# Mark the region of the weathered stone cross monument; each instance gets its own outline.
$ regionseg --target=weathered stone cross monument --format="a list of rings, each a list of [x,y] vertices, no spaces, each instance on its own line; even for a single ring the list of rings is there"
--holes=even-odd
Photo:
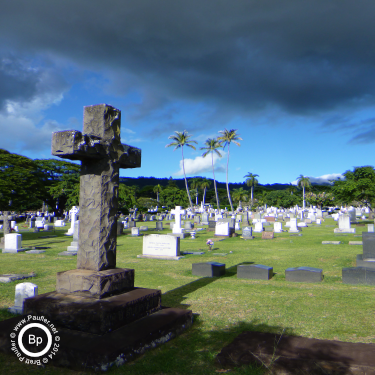
[[[63,131],[53,133],[52,144],[52,155],[73,160],[81,160],[80,187],[80,211],[79,242],[77,258],[77,269],[57,274],[57,291],[61,293],[72,293],[100,298],[104,296],[133,286],[130,281],[132,270],[116,269],[116,252],[118,197],[119,175],[119,168],[136,168],[141,166],[141,150],[121,143],[120,136],[121,112],[115,108],[105,104],[84,107],[84,119],[83,132],[75,131]]]
[[[117,211],[118,205],[119,168],[135,168],[141,166],[141,149],[121,144],[120,137],[120,111],[106,104],[84,107],[84,123],[83,132],[75,131],[65,131],[53,133],[52,144],[52,155],[73,160],[81,160],[80,187],[80,211],[79,242],[77,260],[77,269],[57,273],[56,291],[26,299],[24,303],[24,313],[28,315],[43,316],[48,319],[61,330],[59,352],[54,359],[53,365],[99,369],[107,368],[121,359],[123,364],[145,350],[156,346],[176,336],[192,324],[192,311],[184,309],[161,307],[161,290],[134,287],[134,269],[116,268]],[[8,339],[14,323],[0,322],[0,351],[6,351],[11,346],[7,340],[2,340],[2,331]]]

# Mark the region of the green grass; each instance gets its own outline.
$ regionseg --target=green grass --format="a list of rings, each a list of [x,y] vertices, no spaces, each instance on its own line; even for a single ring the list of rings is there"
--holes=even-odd
[[[160,347],[150,351],[133,362],[119,368],[111,368],[110,374],[214,374],[219,368],[214,365],[214,357],[241,332],[250,330],[279,333],[315,338],[367,343],[375,342],[373,313],[375,304],[375,288],[370,286],[353,286],[342,284],[341,273],[343,267],[355,266],[356,253],[362,253],[362,246],[347,245],[349,241],[362,240],[352,234],[338,236],[333,233],[334,220],[328,219],[320,227],[312,225],[302,230],[303,236],[292,236],[288,233],[275,234],[274,240],[261,240],[261,234],[256,234],[253,240],[244,240],[238,237],[216,242],[212,252],[208,252],[205,243],[208,238],[213,237],[213,232],[197,232],[195,241],[189,238],[181,240],[181,250],[207,251],[203,256],[189,255],[178,261],[140,259],[136,256],[142,253],[142,237],[122,236],[118,238],[117,257],[117,267],[135,268],[135,286],[162,290],[162,305],[191,309],[195,315],[193,326],[182,335]],[[1,254],[0,273],[24,273],[37,272],[32,281],[38,285],[40,294],[55,290],[56,272],[76,268],[76,257],[59,257],[58,253],[65,250],[72,240],[63,234],[67,229],[56,229],[57,238],[39,239],[40,233],[23,233],[23,247],[34,246],[48,246],[46,253],[40,255],[16,254]],[[324,280],[320,283],[294,283],[285,281],[285,269],[299,266],[323,268]],[[237,279],[236,270],[237,264],[256,263],[273,267],[275,275],[268,281]],[[191,275],[192,262],[216,261],[226,263],[226,276],[219,278],[204,278]],[[0,321],[12,317],[5,309],[13,304],[15,285],[21,281],[0,285]],[[12,357],[0,354],[0,367],[4,373],[20,374],[25,372],[25,366]],[[28,374],[77,374],[81,372],[47,366],[44,370],[29,366]],[[247,368],[232,370],[232,374],[261,374],[263,370]],[[342,240],[342,245],[321,245],[324,240]],[[358,226],[356,236],[368,228]],[[213,252],[228,253],[228,256],[214,256]],[[154,228],[154,222],[144,224]],[[165,229],[162,233],[166,234],[169,230]]]

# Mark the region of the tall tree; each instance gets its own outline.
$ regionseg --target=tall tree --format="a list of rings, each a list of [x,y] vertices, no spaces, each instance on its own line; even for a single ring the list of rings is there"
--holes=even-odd
[[[217,138],[219,140],[221,145],[223,145],[223,149],[228,148],[227,159],[227,163],[226,180],[228,199],[231,206],[231,211],[233,212],[234,210],[230,194],[228,176],[229,167],[230,145],[232,142],[238,146],[240,146],[239,140],[242,140],[237,133],[237,129],[233,129],[227,130],[226,128],[218,133],[223,134]]]
[[[212,164],[213,176],[214,186],[216,198],[217,205],[217,209],[220,209],[218,193],[216,183],[214,169],[213,155],[214,153],[220,157],[222,157],[222,154],[217,150],[222,147],[218,139],[210,138],[208,138],[205,142],[206,147],[202,147],[199,149],[203,150],[207,150],[202,154],[202,157],[206,157],[209,153],[211,153],[212,159]]]
[[[362,205],[368,207],[373,210],[375,203],[375,171],[373,166],[364,166],[360,167],[355,167],[353,171],[348,170],[343,174],[346,179],[340,180],[335,180],[332,190],[336,200],[350,204],[353,202],[357,202]]]
[[[243,177],[246,178],[246,182],[247,186],[251,187],[251,207],[253,204],[253,195],[254,187],[258,184],[258,180],[255,178],[259,176],[260,175],[254,174],[253,174],[249,172],[248,174]]]
[[[238,202],[239,205],[242,200],[247,200],[248,198],[247,190],[246,192],[242,187],[233,190],[233,200]]]
[[[159,194],[162,190],[162,186],[159,184],[158,184],[153,188],[153,192],[157,194],[157,202],[159,202]]]
[[[200,178],[194,178],[189,181],[191,181],[190,185],[192,189],[195,189],[196,203],[197,206],[198,204],[198,188],[200,188],[201,183],[202,179]]]
[[[305,188],[312,186],[309,178],[302,175],[302,174],[298,177],[297,178],[297,185],[303,189],[303,209],[305,209]]]
[[[200,186],[203,190],[203,207],[205,204],[205,198],[207,189],[211,186],[211,181],[206,178],[205,178],[201,180]]]
[[[175,131],[175,135],[171,135],[168,139],[170,139],[174,141],[170,143],[165,146],[165,147],[169,147],[174,146],[174,151],[178,149],[179,148],[181,148],[182,154],[182,163],[185,182],[186,189],[191,209],[193,208],[187,181],[186,176],[184,164],[184,155],[183,150],[184,146],[185,146],[189,147],[195,150],[196,149],[194,145],[191,144],[193,143],[197,144],[198,143],[194,140],[190,140],[191,137],[185,129],[183,132]]]

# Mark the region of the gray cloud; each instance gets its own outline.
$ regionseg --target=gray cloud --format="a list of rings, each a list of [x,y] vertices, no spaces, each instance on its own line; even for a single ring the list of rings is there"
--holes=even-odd
[[[131,78],[123,90],[138,90],[160,96],[165,108],[171,100],[202,101],[209,102],[218,112],[231,111],[244,114],[273,105],[293,114],[305,114],[328,110],[355,102],[365,97],[372,99],[375,93],[375,51],[373,44],[375,33],[373,22],[375,3],[367,0],[332,0],[282,1],[278,0],[242,1],[192,0],[188,2],[139,0],[126,2],[114,0],[107,4],[97,0],[82,0],[75,2],[67,0],[41,1],[14,0],[2,5],[0,17],[0,43],[7,49],[15,53],[22,50],[25,54],[47,56],[52,59],[62,58],[81,66],[111,75],[116,93],[122,90],[116,86],[116,79]],[[5,81],[9,91],[8,97],[31,96],[35,87],[35,74],[23,72]],[[155,109],[150,104],[137,107],[138,116],[146,116]]]

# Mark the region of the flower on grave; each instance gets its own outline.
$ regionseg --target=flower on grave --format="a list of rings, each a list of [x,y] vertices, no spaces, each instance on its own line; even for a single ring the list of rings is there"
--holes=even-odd
[[[208,239],[206,243],[206,244],[209,248],[209,250],[211,250],[213,245],[214,245],[214,242],[210,239]]]

